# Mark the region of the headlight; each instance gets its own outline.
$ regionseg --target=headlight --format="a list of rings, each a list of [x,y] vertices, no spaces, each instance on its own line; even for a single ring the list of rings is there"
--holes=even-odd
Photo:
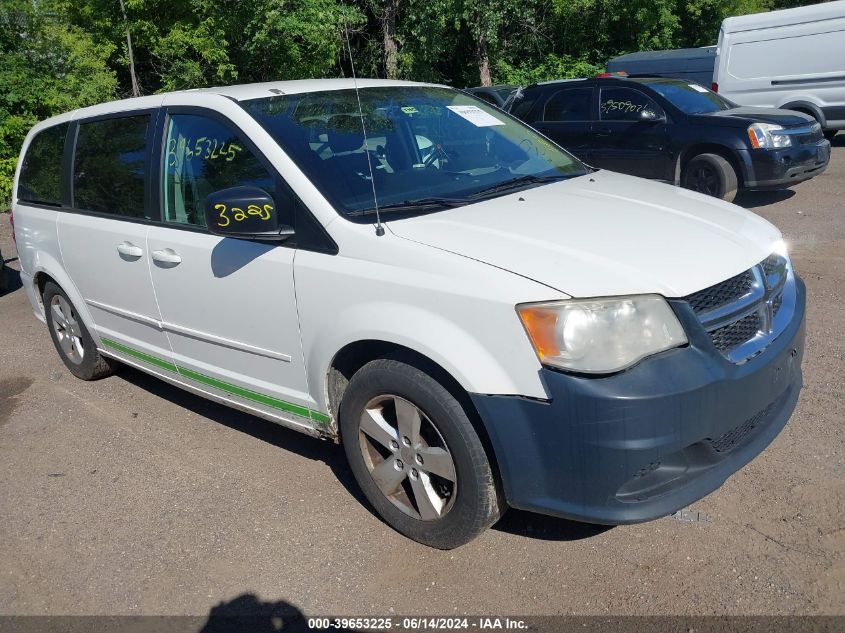
[[[792,146],[791,137],[785,133],[785,129],[780,125],[764,123],[754,123],[747,128],[748,136],[753,148],[783,148]]]
[[[675,315],[664,298],[657,295],[642,295],[638,296],[563,301],[518,305],[517,310],[532,343],[542,363],[571,371],[587,373],[609,373],[625,369],[647,356],[687,343],[687,338]]]

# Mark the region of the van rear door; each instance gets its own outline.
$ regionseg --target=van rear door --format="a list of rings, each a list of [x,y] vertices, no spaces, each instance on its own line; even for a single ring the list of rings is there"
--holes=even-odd
[[[154,132],[156,110],[146,110],[79,121],[72,130],[74,149],[72,164],[72,210],[58,214],[57,231],[64,266],[88,307],[96,334],[105,349],[150,369],[172,371],[169,344],[160,326],[160,317],[149,272],[146,238],[150,223],[154,219],[148,189],[151,140]]]

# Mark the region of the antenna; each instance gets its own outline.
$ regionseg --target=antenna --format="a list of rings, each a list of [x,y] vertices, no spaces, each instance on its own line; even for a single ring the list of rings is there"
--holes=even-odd
[[[349,37],[349,29],[345,10],[344,11],[344,34],[351,67],[353,83],[354,88],[358,105],[358,113],[360,118],[364,139],[364,147],[369,170],[376,216],[376,236],[382,236],[386,233],[381,223],[380,214],[375,185],[374,172],[368,147],[368,140],[357,80]],[[341,3],[345,9],[345,2],[341,1]]]

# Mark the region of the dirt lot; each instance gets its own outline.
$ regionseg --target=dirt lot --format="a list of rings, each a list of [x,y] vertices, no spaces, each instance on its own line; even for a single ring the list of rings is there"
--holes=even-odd
[[[0,301],[0,614],[207,614],[213,606],[253,593],[261,601],[290,603],[306,614],[474,614],[845,614],[845,379],[845,135],[838,136],[828,172],[787,192],[747,196],[739,202],[775,223],[788,237],[796,268],[807,282],[809,299],[804,391],[794,417],[773,445],[719,490],[691,507],[699,522],[667,518],[645,524],[607,529],[514,512],[472,544],[451,552],[434,551],[406,540],[380,522],[361,501],[339,447],[303,436],[197,398],[126,367],[111,378],[89,384],[75,379],[63,368],[45,328],[33,317],[15,271],[10,271],[11,290]],[[11,268],[17,267],[6,214],[0,217],[0,247]]]

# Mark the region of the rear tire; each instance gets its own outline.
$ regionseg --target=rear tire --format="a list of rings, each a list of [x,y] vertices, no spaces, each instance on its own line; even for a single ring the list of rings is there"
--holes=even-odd
[[[498,520],[506,507],[496,485],[491,465],[481,441],[464,408],[446,388],[425,372],[401,359],[380,359],[368,363],[353,376],[344,394],[339,410],[339,422],[342,440],[348,461],[359,486],[371,504],[388,525],[413,540],[438,549],[451,549],[469,542]]]
[[[738,177],[732,165],[723,157],[716,154],[704,153],[696,156],[689,160],[684,169],[681,180],[682,187],[731,202],[735,199],[738,187]]]
[[[116,362],[100,355],[92,338],[73,305],[63,290],[52,282],[46,282],[42,296],[46,320],[51,337],[58,353],[64,363],[74,376],[84,380],[95,380],[113,374]]]

